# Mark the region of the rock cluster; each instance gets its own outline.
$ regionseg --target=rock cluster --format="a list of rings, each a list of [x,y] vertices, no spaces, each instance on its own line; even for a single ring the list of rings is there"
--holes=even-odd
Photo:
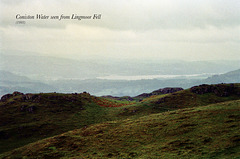
[[[39,94],[33,94],[29,93],[25,94],[20,92],[15,92],[11,94],[7,94],[3,96],[2,95],[0,102],[6,102],[11,98],[18,96],[17,98],[14,98],[14,101],[30,102],[37,103],[44,102],[44,103],[48,102],[52,103],[56,102],[56,101],[61,103],[62,102],[80,102],[78,95],[79,94],[72,94],[71,96],[67,95],[66,96],[64,95],[55,94],[55,93],[47,95]],[[85,95],[89,95],[87,94],[85,93]],[[83,96],[82,98],[84,98]]]
[[[160,94],[158,93],[165,94],[177,92],[183,90],[183,88],[178,87],[174,88],[166,87],[167,88],[160,89],[152,92],[154,96],[154,94]]]
[[[234,84],[226,85],[223,84],[211,85],[204,84],[199,86],[195,86],[191,88],[190,87],[191,92],[198,94],[200,94],[213,93],[218,96],[222,97],[226,97],[229,96],[229,95],[234,93],[235,89]]]
[[[11,94],[5,94],[7,95],[3,95],[1,98],[1,102],[5,102],[6,101],[10,98],[14,96]]]
[[[22,101],[27,101],[40,102],[41,96],[41,95],[32,94],[28,93],[30,94],[23,94],[21,97]]]
[[[8,100],[9,98],[14,97],[19,95],[23,95],[23,93],[15,91],[16,92],[14,92],[11,94],[7,94],[2,96],[0,101],[4,102]]]
[[[138,98],[144,98],[149,97],[153,95],[157,95],[166,94],[172,93],[183,90],[183,88],[177,87],[175,88],[167,87],[162,89],[161,89],[153,91],[154,92],[148,93],[144,93],[137,96],[135,97]]]
[[[7,94],[3,96],[2,96],[0,101],[2,102],[6,102],[7,101],[11,98],[14,97],[19,96],[21,97],[17,99],[23,101],[28,101],[39,102],[41,98],[41,95],[33,94],[29,94],[31,93],[26,94],[19,92],[14,92],[11,94]]]

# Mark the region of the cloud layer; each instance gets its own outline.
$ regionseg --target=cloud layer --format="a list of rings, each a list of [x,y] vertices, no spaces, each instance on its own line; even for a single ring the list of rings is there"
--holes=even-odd
[[[150,1],[144,0],[143,1],[133,0],[109,1],[110,0],[96,1],[91,0],[81,1],[73,0],[65,1],[61,0],[55,1],[37,0],[33,1],[27,0],[22,0],[10,1],[4,0],[0,2],[1,10],[1,48],[5,50],[13,49],[16,50],[36,52],[48,54],[55,56],[70,56],[79,58],[87,56],[97,56],[135,58],[150,58],[181,59],[197,60],[212,59],[240,59],[239,55],[240,29],[240,10],[239,12],[240,1],[236,0],[204,0],[200,1],[182,0],[164,0],[160,1],[154,0]],[[64,20],[60,21],[56,20],[26,20],[26,25],[16,25],[16,14],[27,15],[45,14],[48,15],[69,15],[73,14],[82,15],[102,14],[102,20]]]

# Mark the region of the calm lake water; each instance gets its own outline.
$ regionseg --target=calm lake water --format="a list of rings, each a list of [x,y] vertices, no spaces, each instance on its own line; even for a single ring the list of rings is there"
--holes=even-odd
[[[213,75],[215,73],[204,73],[202,74],[198,74],[182,75],[139,75],[129,76],[113,75],[98,77],[97,77],[98,79],[113,80],[133,80],[150,79],[174,79],[179,78],[183,79],[181,78],[194,79],[201,79],[206,78]]]

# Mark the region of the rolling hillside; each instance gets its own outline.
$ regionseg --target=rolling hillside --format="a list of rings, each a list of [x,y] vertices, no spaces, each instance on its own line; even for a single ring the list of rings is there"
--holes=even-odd
[[[197,107],[178,110],[145,116],[137,119],[130,119],[107,122],[89,126],[85,128],[73,130],[63,134],[42,140],[4,154],[0,157],[5,158],[9,156],[21,158],[23,157],[38,158],[150,158],[224,158],[236,158],[240,156],[240,137],[239,133],[240,119],[240,100],[235,101],[225,102],[202,107]]]
[[[78,94],[77,93],[71,94],[47,93],[33,94],[25,94],[17,92],[3,96],[0,103],[0,153],[6,152],[25,145],[51,136],[58,135],[71,130],[80,129],[75,131],[77,132],[89,129],[97,129],[94,127],[103,127],[94,124],[118,123],[117,125],[111,124],[107,124],[107,128],[106,133],[114,134],[110,131],[116,129],[117,134],[121,134],[120,129],[125,127],[124,124],[131,124],[136,127],[141,120],[150,119],[156,114],[156,120],[163,120],[163,116],[167,115],[167,121],[174,125],[181,122],[190,124],[196,120],[203,120],[201,114],[198,114],[198,109],[214,109],[220,116],[215,118],[223,118],[225,109],[228,109],[226,102],[229,101],[233,107],[228,108],[238,111],[239,107],[240,91],[240,84],[220,84],[218,85],[200,85],[189,89],[167,94],[154,95],[147,97],[140,101],[136,100],[130,101],[127,99],[118,100],[92,96],[86,92]],[[49,146],[50,152],[47,152],[51,157],[64,156],[62,150],[68,155],[73,152],[64,149],[67,147],[58,148],[55,146]],[[102,154],[105,158],[106,155],[115,156],[119,154],[114,151],[107,150],[112,154],[106,154],[96,148],[92,148],[96,150],[96,157]],[[172,114],[179,114],[181,110],[189,112],[187,115],[192,120],[185,119],[183,114],[176,116]],[[30,150],[36,152],[36,156],[46,155],[45,150],[40,154],[42,150]],[[137,144],[139,151],[144,144],[146,139],[142,140]],[[120,156],[131,156],[132,152],[123,152]],[[84,155],[89,155],[94,158],[95,151],[91,154],[84,150]],[[121,145],[123,141],[120,139],[113,142]],[[200,130],[199,124],[190,126]],[[137,156],[144,157],[143,153],[137,152]],[[235,125],[239,123],[238,113],[236,119]],[[216,120],[209,116],[207,120]],[[53,156],[52,152],[56,152],[57,156]],[[128,138],[134,140],[134,135]],[[200,119],[197,119],[193,116],[197,115]],[[162,143],[154,143],[159,141],[154,141],[153,145]],[[174,151],[173,154],[165,154],[168,155],[176,155]],[[175,116],[179,121],[174,121]],[[29,155],[28,152],[24,153],[23,155]],[[219,103],[221,111],[216,103]],[[206,106],[214,103],[214,106]],[[171,127],[164,127],[167,129],[171,129]],[[94,147],[94,145],[87,145],[90,147]],[[186,151],[183,154],[189,155]],[[194,151],[199,151],[197,147]],[[154,131],[149,134],[157,133]],[[90,140],[95,142],[92,137]],[[131,150],[131,147],[125,147]],[[22,152],[22,149],[16,151]],[[174,144],[172,149],[175,149]],[[173,119],[168,121],[171,117]],[[155,122],[153,125],[157,126]],[[168,151],[169,147],[165,149]],[[236,133],[234,128],[233,132]],[[196,113],[190,113],[192,111]],[[120,126],[119,128],[114,126]],[[181,140],[182,136],[178,140]],[[215,148],[213,151],[216,152]]]

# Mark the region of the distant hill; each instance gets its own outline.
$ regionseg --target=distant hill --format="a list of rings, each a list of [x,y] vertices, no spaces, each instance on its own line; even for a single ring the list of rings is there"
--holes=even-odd
[[[0,78],[1,82],[8,82],[6,81],[10,82],[12,81],[25,82],[31,82],[31,79],[27,78],[28,77],[18,75],[10,72],[8,71],[0,70]]]
[[[144,60],[140,61],[115,59],[109,59],[101,58],[93,60],[94,59],[85,59],[84,57],[81,59],[72,59],[56,57],[46,56],[47,55],[38,56],[33,53],[23,53],[16,51],[10,53],[6,51],[0,53],[1,62],[0,65],[1,70],[9,71],[23,75],[29,77],[33,79],[55,79],[62,79],[60,80],[69,79],[87,79],[106,76],[113,75],[121,75],[125,76],[134,75],[187,75],[195,74],[212,73],[220,73],[239,68],[239,61],[180,61],[174,60],[170,61],[157,59],[155,60]]]
[[[143,92],[150,92],[155,89],[167,87],[176,87],[189,88],[195,85],[206,83],[227,83],[222,80],[201,80],[209,74],[226,72],[230,70],[239,69],[239,61],[182,61],[174,60],[170,61],[158,59],[152,60],[144,60],[140,61],[136,60],[110,59],[100,58],[96,60],[83,58],[81,59],[72,59],[56,57],[50,57],[45,55],[39,56],[33,53],[27,53],[14,51],[12,52],[1,52],[0,55],[1,60],[0,69],[6,72],[9,72],[21,77],[15,77],[14,83],[22,81],[25,83],[21,84],[9,84],[9,81],[4,83],[0,87],[2,93],[0,95],[6,93],[12,93],[14,89],[23,92],[60,92],[64,93],[81,92],[86,91],[99,96],[105,95],[122,96],[136,96]],[[156,79],[128,80],[129,76],[144,76],[146,77],[155,75],[176,75],[178,76],[171,79],[160,77]],[[109,80],[104,77],[114,76],[114,75],[127,78],[123,80]],[[22,77],[29,78],[24,80]],[[5,75],[1,77],[4,78]]]
[[[0,96],[11,92],[18,91],[26,93],[30,92],[34,93],[41,92],[52,92],[57,89],[54,88],[54,87],[44,83],[34,80],[32,80],[25,76],[21,76],[7,71],[0,70]]]
[[[99,96],[107,95],[118,96],[118,97],[123,96],[136,96],[143,92],[150,92],[159,88],[170,87],[181,87],[185,89],[196,85],[205,84],[232,83],[240,83],[239,77],[240,79],[239,70],[231,71],[231,72],[219,75],[215,75],[211,77],[204,79],[187,79],[183,78],[169,79],[156,79],[134,80],[130,81],[126,80],[106,80],[100,79],[78,80],[65,80],[49,81],[49,84],[59,89],[60,92],[70,92],[87,91]]]
[[[233,71],[225,73],[226,74],[216,75],[215,75],[204,80],[203,82],[208,83],[235,83],[240,82],[240,69]]]
[[[17,90],[18,91],[26,93],[29,92],[36,92],[34,93],[43,92],[60,92],[64,93],[81,92],[86,91],[98,96],[109,95],[121,97],[122,96],[130,96],[135,97],[143,92],[150,93],[154,90],[159,88],[170,87],[181,87],[185,89],[193,86],[202,84],[206,83],[207,84],[230,83],[238,83],[240,80],[239,70],[231,71],[231,72],[219,75],[215,75],[206,79],[186,79],[182,78],[178,79],[163,79],[135,80],[131,81],[123,80],[108,80],[98,79],[76,80],[78,79],[52,80],[44,81],[38,80],[33,80],[25,76],[20,76],[10,72],[6,71],[0,72],[0,96],[7,93],[11,93]]]
[[[133,101],[135,100],[140,101],[144,99],[145,98],[150,97],[154,95],[160,95],[172,93],[183,90],[185,89],[177,87],[170,88],[172,87],[168,87],[160,89],[154,91],[150,93],[143,93],[134,97],[127,96],[119,97],[112,96],[110,95],[106,96],[102,96],[103,98],[112,99],[124,101],[125,100],[129,101]]]
[[[92,63],[93,62],[87,61],[79,61],[70,59],[53,57],[43,56],[37,56],[33,55],[29,56],[19,55],[8,55],[5,54],[1,55],[1,61],[0,68],[3,70],[17,73],[32,78],[30,79],[38,80],[42,80],[47,79],[45,80],[60,79],[66,79],[64,78],[72,79],[70,78],[84,79],[97,77],[99,74],[97,70],[97,68],[101,70],[104,66]]]

